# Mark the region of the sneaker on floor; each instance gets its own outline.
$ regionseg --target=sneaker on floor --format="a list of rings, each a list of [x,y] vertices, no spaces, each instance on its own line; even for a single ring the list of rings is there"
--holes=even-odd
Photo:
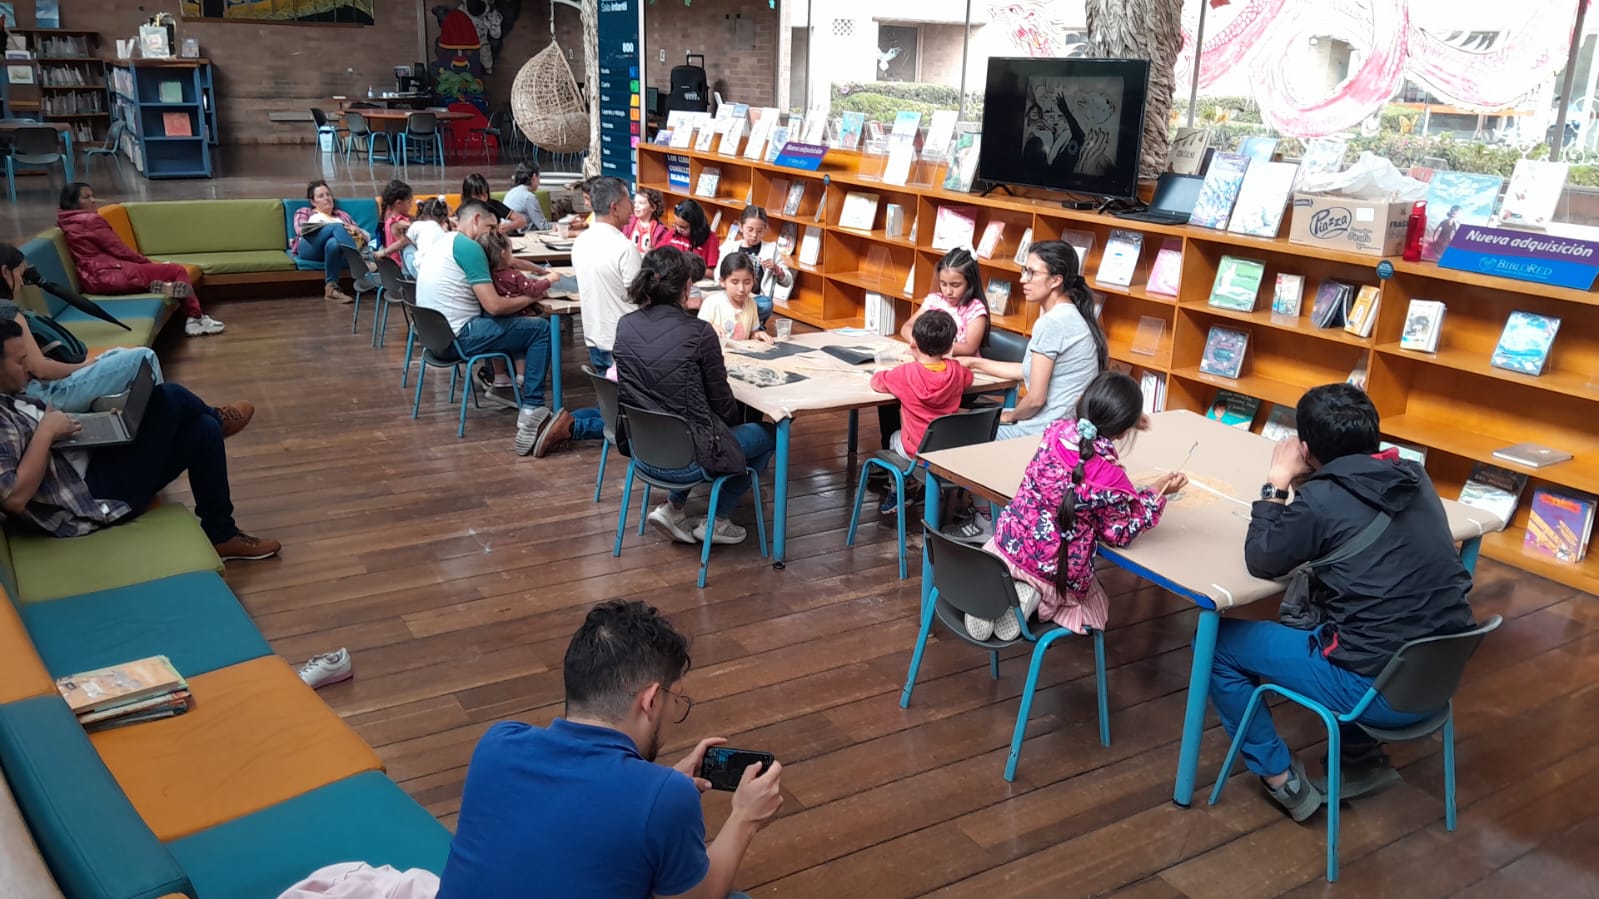
[[[520,404],[511,385],[500,386],[492,385],[484,389],[484,398],[492,403],[509,409],[516,410],[520,408]]]
[[[1309,780],[1302,763],[1296,758],[1292,758],[1288,779],[1281,786],[1274,788],[1267,786],[1262,779],[1262,785],[1269,797],[1285,810],[1296,823],[1303,822],[1313,815],[1325,801],[1324,794]]]
[[[252,420],[255,408],[250,402],[240,402],[216,407],[216,411],[219,416],[223,437],[227,438],[233,436],[243,430]]]
[[[879,505],[878,512],[880,516],[893,516],[897,514],[898,510],[898,498],[895,492],[891,487],[884,495]]]
[[[555,412],[549,424],[537,437],[532,452],[535,458],[541,458],[565,445],[570,439],[573,431],[574,419],[570,412],[563,408]]]
[[[1373,752],[1363,754],[1358,758],[1345,758],[1341,764],[1341,781],[1339,795],[1340,801],[1349,800],[1383,791],[1404,782],[1402,777],[1385,754],[1379,749]],[[1325,794],[1327,793],[1325,776],[1312,778],[1313,785]],[[1325,757],[1321,760],[1325,770],[1327,761]]]
[[[266,538],[259,538],[240,532],[225,542],[214,545],[214,549],[223,561],[236,560],[262,560],[277,555],[281,548],[280,542]]]
[[[225,328],[221,322],[204,315],[200,317],[187,319],[184,327],[185,335],[193,337],[221,333]]]
[[[300,679],[314,689],[351,679],[353,675],[352,661],[346,648],[341,648],[336,651],[315,656],[306,662],[299,670]]]
[[[523,407],[518,416],[517,431],[513,444],[514,451],[521,456],[525,456],[532,452],[538,439],[550,422],[552,417],[549,409],[542,406],[535,407]]]
[[[747,537],[747,532],[745,528],[735,524],[728,519],[716,519],[711,535],[712,544],[730,545],[742,543]],[[706,520],[702,519],[700,523],[695,527],[692,533],[695,542],[704,542],[706,535]]]
[[[975,640],[984,641],[988,640],[994,635],[995,627],[995,621],[980,618],[966,613],[964,621],[967,632]]]
[[[692,544],[698,541],[689,526],[687,516],[683,510],[673,507],[670,502],[664,502],[650,512],[647,519],[650,525],[661,531],[672,539],[678,542]]]
[[[343,292],[336,282],[330,281],[325,283],[325,290],[324,295],[325,299],[336,301],[340,303],[351,303],[355,300],[351,296]]]
[[[187,298],[192,295],[192,285],[183,281],[158,281],[149,283],[149,291],[169,298],[180,299]]]

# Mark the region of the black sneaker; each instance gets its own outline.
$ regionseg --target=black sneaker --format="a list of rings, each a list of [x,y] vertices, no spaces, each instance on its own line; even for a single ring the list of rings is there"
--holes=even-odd
[[[1266,785],[1263,778],[1262,785],[1269,796],[1286,811],[1296,823],[1305,821],[1315,813],[1325,801],[1323,793],[1310,781],[1300,760],[1293,758],[1288,778],[1280,787],[1274,788]]]
[[[1341,781],[1339,799],[1343,801],[1377,793],[1402,783],[1403,779],[1386,755],[1379,748],[1374,751],[1360,753],[1355,757],[1345,757],[1340,765]],[[1325,795],[1327,791],[1325,776],[1312,779],[1313,785]],[[1326,760],[1323,756],[1323,766],[1326,770]]]

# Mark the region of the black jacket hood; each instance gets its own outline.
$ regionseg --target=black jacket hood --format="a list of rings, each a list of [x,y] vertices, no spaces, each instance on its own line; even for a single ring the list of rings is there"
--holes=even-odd
[[[1314,474],[1313,479],[1325,479],[1336,483],[1374,509],[1383,511],[1393,516],[1409,507],[1418,498],[1421,480],[1414,467],[1406,464],[1396,456],[1384,454],[1379,456],[1355,455],[1342,457],[1324,466]]]

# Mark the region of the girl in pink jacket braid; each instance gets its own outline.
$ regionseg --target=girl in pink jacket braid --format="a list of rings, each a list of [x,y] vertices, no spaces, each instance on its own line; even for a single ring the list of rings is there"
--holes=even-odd
[[[61,194],[58,225],[63,232],[81,285],[86,293],[114,296],[151,291],[179,300],[186,317],[185,333],[190,336],[217,334],[225,330],[222,323],[203,313],[186,267],[173,263],[156,263],[127,246],[98,211],[92,186],[83,182],[69,182]]]
[[[1138,534],[1157,525],[1169,495],[1181,489],[1188,479],[1178,471],[1162,475],[1151,487],[1135,488],[1118,458],[1117,443],[1150,426],[1139,385],[1129,375],[1109,370],[1093,378],[1078,401],[1076,420],[1060,419],[1046,429],[1015,497],[996,519],[994,535],[983,548],[1004,560],[1011,571],[1025,616],[1037,610],[1041,617],[1077,633],[1106,628],[1108,600],[1093,571],[1093,556],[1099,541],[1117,547],[1127,546]],[[966,616],[967,631],[976,639],[1016,639],[1021,626],[1013,614],[993,621]]]

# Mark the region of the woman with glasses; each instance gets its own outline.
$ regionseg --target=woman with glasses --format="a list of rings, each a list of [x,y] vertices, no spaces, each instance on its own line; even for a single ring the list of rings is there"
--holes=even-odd
[[[997,440],[1041,433],[1053,422],[1073,414],[1078,400],[1090,381],[1108,365],[1107,341],[1094,312],[1094,298],[1081,274],[1075,249],[1062,241],[1052,240],[1032,244],[1020,277],[1023,294],[1027,301],[1041,303],[1043,312],[1034,325],[1023,363],[991,360],[979,357],[956,357],[961,362],[976,371],[998,377],[1022,380],[1027,391],[1014,408],[1002,413]]]

